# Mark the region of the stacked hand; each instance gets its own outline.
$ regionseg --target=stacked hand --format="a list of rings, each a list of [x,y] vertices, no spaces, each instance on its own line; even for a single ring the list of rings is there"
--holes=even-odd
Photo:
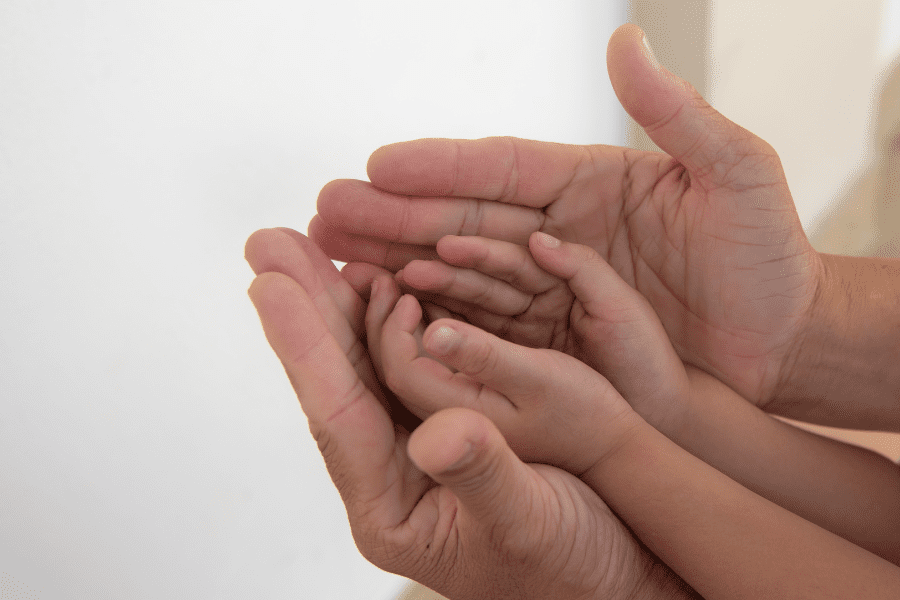
[[[288,230],[263,230],[253,235],[247,243],[246,258],[258,275],[249,292],[261,318],[265,333],[293,384],[330,473],[344,501],[357,547],[373,564],[421,582],[452,598],[593,598],[666,597],[689,592],[676,577],[641,546],[594,492],[570,473],[545,465],[527,465],[517,458],[492,423],[481,414],[460,408],[435,413],[412,433],[390,419],[395,410],[394,398],[376,379],[365,347],[361,343],[366,305],[324,255],[304,235]]]
[[[754,403],[764,405],[777,397],[779,388],[791,374],[791,360],[815,300],[822,264],[803,233],[777,154],[767,143],[718,114],[691,87],[657,66],[635,26],[622,26],[611,39],[608,52],[609,77],[622,104],[666,154],[603,146],[570,146],[503,138],[469,141],[423,140],[386,146],[373,154],[367,167],[371,183],[339,180],[325,187],[319,197],[319,214],[310,225],[310,236],[333,259],[377,264],[393,271],[403,270],[403,281],[417,289],[448,292],[446,299],[430,298],[477,325],[517,343],[566,351],[572,346],[568,319],[572,301],[554,288],[541,292],[540,281],[506,281],[507,264],[496,263],[491,284],[463,272],[452,273],[433,264],[409,261],[442,259],[463,269],[479,265],[460,259],[458,245],[437,243],[446,235],[477,236],[524,245],[535,230],[592,247],[653,305],[681,358],[715,375]],[[505,305],[479,304],[480,292],[499,283],[507,283],[512,295]],[[348,279],[363,279],[372,275],[351,268]],[[466,290],[448,289],[454,279]],[[789,413],[789,406],[767,408]]]
[[[820,403],[833,380],[825,377],[801,403],[789,394],[805,388],[810,344],[848,336],[818,317],[842,311],[833,291],[836,265],[814,252],[803,233],[778,157],[767,143],[715,112],[690,86],[659,67],[635,26],[625,25],[612,36],[606,59],[618,100],[666,154],[600,146],[577,147],[504,138],[469,141],[423,140],[383,147],[369,158],[369,182],[336,181],[323,188],[309,238],[290,230],[257,231],[247,243],[247,258],[257,276],[249,291],[271,345],[284,365],[347,510],[357,547],[374,564],[417,580],[452,598],[591,598],[664,597],[694,593],[630,533],[595,492],[609,493],[608,501],[684,578],[727,596],[736,589],[783,590],[781,573],[759,552],[751,568],[741,538],[770,539],[786,533],[782,556],[818,549],[799,585],[835,577],[829,564],[853,564],[861,579],[834,580],[836,587],[890,589],[898,574],[868,560],[871,555],[788,511],[755,495],[676,446],[637,416],[619,393],[655,425],[665,424],[667,400],[684,396],[690,384],[682,360],[714,376],[755,405],[788,416],[809,416],[810,400],[844,419],[847,403]],[[888,335],[856,339],[877,374],[891,370]],[[645,340],[667,340],[641,369],[630,369]],[[871,406],[890,405],[900,383],[888,376]],[[833,379],[844,378],[840,352],[819,360]],[[426,328],[416,299],[399,297],[401,288],[416,292],[431,320],[455,316]],[[739,413],[724,406],[708,413],[740,430]],[[832,448],[833,458],[853,473],[859,457]],[[760,456],[770,462],[785,437],[777,431]],[[867,471],[867,489],[875,489],[887,472],[882,465]],[[681,501],[653,504],[660,481]],[[848,419],[877,423],[880,412],[863,407]],[[565,242],[554,252],[540,250],[544,232]],[[721,459],[740,476],[747,452]],[[566,396],[569,414],[540,394]],[[775,478],[794,483],[794,473],[774,465]],[[729,562],[729,579],[716,576],[716,561]],[[601,468],[607,456],[618,454],[617,467]],[[350,262],[340,274],[328,258]],[[628,443],[631,429],[641,430],[640,442]],[[640,482],[623,481],[621,473],[633,473]],[[882,494],[881,506],[892,506],[891,494]],[[797,446],[822,448],[806,439]],[[732,447],[721,434],[715,443]]]

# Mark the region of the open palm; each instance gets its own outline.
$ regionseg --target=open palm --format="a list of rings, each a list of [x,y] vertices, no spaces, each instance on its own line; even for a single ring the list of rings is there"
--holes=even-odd
[[[650,301],[683,359],[716,375],[752,401],[763,404],[774,396],[815,296],[821,270],[819,258],[804,236],[777,154],[767,143],[713,111],[688,85],[656,66],[640,41],[640,29],[621,27],[609,42],[608,63],[612,84],[625,108],[666,153],[653,153],[606,146],[572,146],[503,138],[470,141],[426,140],[397,144],[377,150],[368,162],[371,182],[337,181],[325,187],[319,197],[319,214],[310,225],[310,234],[333,259],[374,263],[397,272],[414,259],[437,259],[436,243],[445,235],[476,235],[525,245],[531,232],[542,231],[563,239],[591,246]],[[568,315],[552,301],[497,320],[494,334],[532,336],[535,341],[559,339]]]

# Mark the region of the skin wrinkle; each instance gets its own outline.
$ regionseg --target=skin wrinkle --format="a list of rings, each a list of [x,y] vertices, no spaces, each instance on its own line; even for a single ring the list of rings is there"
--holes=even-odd
[[[449,196],[454,197],[456,196],[456,186],[459,179],[460,161],[461,152],[459,140],[454,140],[455,157],[453,159],[453,164],[455,165],[453,179],[451,183]]]
[[[411,225],[411,217],[412,207],[411,202],[408,201],[401,203],[401,207],[402,207],[398,221],[396,233],[393,237],[392,242],[400,243],[404,236],[414,228]],[[406,197],[409,199],[412,197]]]
[[[679,295],[675,293],[673,289],[650,267],[645,262],[641,261],[645,266],[646,271],[653,275],[653,276],[661,288],[667,292],[670,298],[680,304],[686,314],[694,318],[705,326],[707,321],[691,309]],[[685,272],[690,272],[687,268]]]
[[[329,416],[325,418],[324,422],[326,425],[346,414],[351,407],[360,401],[364,399],[365,395],[370,391],[363,381],[357,376],[356,380],[350,390],[345,394],[345,398],[352,398],[349,402],[345,402],[342,406]]]
[[[717,234],[707,234],[712,238],[725,243],[735,245],[756,247],[769,248],[772,244],[764,243],[754,243],[737,241],[722,237]]]
[[[681,193],[676,194],[678,201],[675,203],[669,203],[658,201],[653,203],[660,221],[664,226],[664,230],[667,234],[668,240],[672,242],[670,233],[677,230],[675,225],[679,218],[685,218],[684,204],[688,193],[691,189],[691,180],[689,175],[687,169],[675,162],[670,169],[660,178],[660,180],[673,173],[677,173],[677,180],[680,184]],[[703,210],[707,207],[701,204],[697,210]],[[685,232],[684,239],[688,239],[688,232]],[[682,247],[677,247],[678,252],[682,252]],[[673,247],[676,245],[672,243]]]
[[[721,179],[723,183],[720,185],[715,184],[710,188],[706,190],[709,194],[722,188],[738,193],[742,193],[754,190],[762,190],[783,185],[783,181],[779,179],[766,183],[756,183],[742,186],[738,183],[741,177],[736,177],[729,180],[728,175],[740,168],[746,170],[755,170],[751,167],[747,167],[744,163],[754,157],[758,158],[760,166],[771,161],[773,156],[764,152],[739,152],[735,151],[734,155],[738,158],[722,173],[715,179]],[[726,146],[735,146],[744,140],[729,140]],[[758,171],[765,171],[765,169],[757,168]],[[711,175],[713,171],[712,169],[709,174]]]
[[[503,190],[498,200],[505,203],[512,203],[518,195],[519,181],[519,155],[517,142],[512,138],[507,137],[506,139],[511,148],[512,155],[513,159],[510,171],[507,177],[507,180]]]
[[[466,203],[466,207],[461,225],[457,235],[462,236],[473,235],[469,232],[474,229],[476,236],[480,229],[480,224],[484,217],[483,207],[483,203],[474,199],[468,199]],[[474,212],[474,218],[470,215]]]
[[[632,284],[634,288],[641,279],[638,273],[638,264],[643,263],[650,271],[656,271],[649,264],[646,258],[648,254],[645,249],[646,244],[652,244],[658,248],[658,252],[653,254],[662,258],[661,271],[665,270],[665,265],[673,254],[681,256],[681,250],[674,245],[668,235],[665,240],[672,245],[674,252],[664,252],[655,236],[647,236],[637,243],[630,243],[632,271]],[[632,210],[628,218],[623,220],[623,224],[629,239],[632,237],[631,233],[636,227],[640,232],[640,224],[634,225],[632,223],[638,210],[649,198],[651,194],[646,194],[643,198],[642,204]],[[654,272],[657,279],[659,279],[658,275]]]
[[[795,258],[804,256],[807,253],[802,251],[794,254],[789,255],[781,257],[770,259],[756,264],[755,266],[759,266],[781,262],[790,260]],[[772,281],[780,279],[787,277],[800,275],[800,273],[794,273],[794,274],[768,279],[760,280],[763,282]]]
[[[661,118],[655,122],[642,127],[652,140],[654,132],[666,126],[678,116],[684,109],[685,103],[681,103],[678,107],[671,115]]]
[[[682,155],[677,157],[673,156],[679,165],[683,165],[696,155],[703,152],[707,148],[710,138],[714,135],[709,130],[703,130],[694,142]],[[718,154],[715,160],[703,160],[702,162],[706,164],[706,168],[698,167],[695,172],[697,186],[707,194],[711,193],[715,187],[715,183],[713,189],[707,188],[705,183],[715,179],[712,175],[716,171],[720,161]]]
[[[591,160],[592,166],[592,172],[596,173],[596,166],[593,155],[588,148],[582,147],[579,155],[579,159],[573,167],[571,176],[564,186],[562,186],[552,200],[542,208],[545,212],[555,207],[569,189],[571,189],[576,179],[583,167],[586,158]]]

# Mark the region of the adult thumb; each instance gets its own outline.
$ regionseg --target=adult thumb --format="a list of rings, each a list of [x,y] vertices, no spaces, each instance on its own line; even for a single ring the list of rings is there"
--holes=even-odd
[[[479,524],[479,530],[492,531],[492,535],[503,535],[508,528],[520,527],[524,516],[520,514],[529,503],[522,500],[537,492],[531,471],[512,451],[494,424],[484,415],[469,409],[449,408],[433,414],[412,433],[408,445],[408,454],[415,464],[439,484],[449,488],[459,501],[461,509]]]
[[[726,185],[725,177],[733,177],[734,159],[743,156],[764,154],[778,156],[767,143],[714,110],[693,87],[661,66],[655,57],[641,29],[634,24],[626,24],[619,27],[610,38],[607,50],[607,67],[613,88],[622,106],[661,149],[684,165],[695,178],[703,178],[715,185]]]

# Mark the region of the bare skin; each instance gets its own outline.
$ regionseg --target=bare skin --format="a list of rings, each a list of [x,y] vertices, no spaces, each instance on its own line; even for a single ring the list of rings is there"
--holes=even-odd
[[[444,297],[458,300],[463,309],[473,301],[500,314],[512,314],[542,297],[558,299],[551,306],[566,312],[556,318],[567,319],[569,336],[561,350],[583,362],[608,379],[642,418],[683,448],[756,493],[894,563],[900,565],[900,540],[892,533],[900,529],[900,471],[896,465],[876,453],[808,433],[765,414],[709,374],[684,364],[674,351],[653,308],[592,249],[537,233],[531,235],[528,247],[475,236],[442,238],[438,243],[439,254],[452,263],[414,261],[394,276],[401,283],[415,282],[415,288],[437,291]],[[401,347],[386,348],[377,324],[368,324],[370,350],[376,365],[383,363],[395,369],[402,356]],[[584,425],[602,436],[602,424],[608,419],[595,414],[595,404],[587,403],[567,427],[563,440],[578,445],[577,428]],[[530,452],[562,443],[545,434],[531,435],[523,446]],[[442,403],[425,394],[400,394],[406,398],[428,398],[431,411],[448,406],[444,403],[466,398],[462,393],[445,395]],[[560,392],[556,410],[563,414],[577,394]],[[424,382],[427,374],[399,376],[387,368],[385,374],[398,381]],[[455,315],[432,305],[426,309],[432,320]],[[551,353],[547,366],[539,369],[541,382],[558,361]],[[350,264],[346,270],[363,275],[370,267]],[[424,334],[424,322],[416,328],[416,337]],[[421,406],[411,406],[415,413],[425,417]],[[369,315],[383,301],[370,303]],[[541,386],[534,393],[546,395]]]
[[[447,235],[478,236],[525,245],[530,234],[539,230],[561,239],[590,246],[651,303],[681,359],[717,378],[755,405],[778,415],[839,427],[900,431],[900,374],[895,358],[900,352],[900,261],[821,255],[814,251],[802,230],[778,156],[769,144],[716,112],[686,83],[660,67],[634,25],[623,25],[611,37],[606,58],[613,88],[624,108],[665,152],[651,153],[606,146],[572,146],[506,138],[475,140],[427,139],[384,146],[371,155],[368,166],[370,182],[334,181],[319,194],[319,213],[308,226],[311,237],[335,260],[374,263],[397,273],[412,261],[438,259],[438,241]],[[431,298],[504,338],[537,348],[561,348],[571,336],[566,321],[555,318],[557,297],[540,297],[516,314],[500,313],[476,304],[463,308],[455,299]]]
[[[397,272],[413,259],[436,259],[436,243],[446,235],[477,235],[524,245],[535,230],[592,247],[633,287],[649,300],[681,357],[724,381],[753,403],[778,411],[778,391],[790,369],[790,358],[812,310],[822,271],[821,261],[803,233],[778,156],[767,143],[715,112],[693,89],[658,66],[643,43],[640,29],[626,24],[611,37],[607,56],[610,78],[621,103],[667,154],[642,152],[607,146],[570,146],[501,138],[470,141],[423,140],[384,147],[372,154],[367,168],[372,183],[339,180],[325,187],[319,197],[319,214],[310,225],[310,235],[335,260],[371,262]],[[528,346],[558,348],[568,340],[566,320],[548,317],[547,305],[539,301],[520,313],[495,320],[496,313],[472,305],[465,317]]]
[[[377,381],[362,338],[366,305],[330,262],[305,236],[290,230],[262,230],[247,241],[246,257],[257,276],[249,291],[269,341],[293,385],[332,478],[344,501],[355,542],[364,556],[379,567],[412,578],[455,600],[483,598],[693,598],[696,593],[637,541],[600,498],[574,475],[550,466],[525,464],[514,454],[490,420],[478,413],[463,408],[437,412],[409,434],[410,424],[396,408],[394,395]]]
[[[370,345],[378,347],[387,384],[422,416],[451,405],[473,408],[490,417],[519,456],[558,466],[577,474],[614,509],[645,543],[705,598],[893,598],[900,587],[900,570],[884,560],[748,490],[678,446],[638,416],[605,378],[571,356],[549,349],[534,349],[516,345],[456,319],[437,319],[417,341],[422,312],[413,295],[401,296],[390,277],[376,278],[366,319]]]

